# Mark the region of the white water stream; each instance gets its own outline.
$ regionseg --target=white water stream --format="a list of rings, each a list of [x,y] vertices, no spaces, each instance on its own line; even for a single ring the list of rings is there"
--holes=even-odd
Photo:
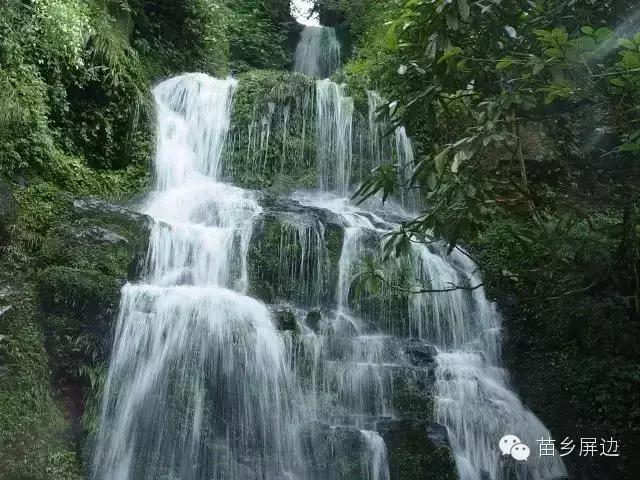
[[[294,57],[294,71],[322,78],[326,78],[332,75],[339,67],[341,59],[340,46],[333,28],[318,26],[305,26],[301,33]]]
[[[371,242],[398,227],[394,220],[405,215],[400,207],[354,207],[345,197],[359,178],[353,160],[353,103],[339,86],[327,80],[318,81],[316,92],[316,159],[320,176],[320,192],[298,193],[292,198],[302,206],[332,213],[344,228],[334,300],[315,331],[301,322],[300,345],[276,329],[266,305],[248,296],[247,253],[256,221],[264,211],[256,194],[221,182],[222,154],[229,129],[235,80],[216,80],[202,74],[188,74],[165,81],[154,89],[158,112],[158,142],[155,164],[156,188],[143,210],[157,220],[151,235],[144,282],[124,286],[91,474],[93,480],[247,480],[320,480],[327,477],[308,466],[327,438],[301,441],[301,432],[315,420],[331,426],[331,432],[357,432],[362,443],[359,479],[390,480],[386,446],[376,427],[380,418],[394,418],[393,373],[404,366],[396,344],[410,337],[437,348],[433,419],[446,427],[462,480],[506,479],[497,440],[508,432],[517,435],[533,449],[530,461],[517,466],[517,479],[541,479],[566,474],[561,461],[535,458],[536,439],[551,436],[508,387],[508,377],[500,362],[500,318],[481,288],[436,294],[410,295],[402,325],[391,310],[365,313],[352,298],[354,279],[363,256],[372,252]],[[299,243],[302,249],[290,258],[280,250],[281,277],[299,277],[304,309],[319,307],[323,296],[321,274],[327,257],[323,225],[291,223],[283,231],[282,244]],[[440,289],[453,284],[477,285],[481,280],[474,264],[459,251],[447,256],[442,246],[415,244],[410,255],[410,280]],[[374,166],[385,161],[384,148],[409,165],[412,161],[411,144],[403,129],[390,144],[379,133],[379,125],[370,124]],[[401,266],[400,262],[386,268],[392,277]],[[263,131],[260,142],[270,141]]]

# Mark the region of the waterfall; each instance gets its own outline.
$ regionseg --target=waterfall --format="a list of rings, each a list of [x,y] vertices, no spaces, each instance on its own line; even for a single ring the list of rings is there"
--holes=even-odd
[[[168,80],[154,88],[158,116],[155,189],[149,196],[143,211],[154,218],[142,282],[124,285],[90,475],[93,480],[389,480],[391,446],[386,444],[382,423],[403,417],[395,400],[398,380],[432,386],[433,410],[421,413],[447,429],[461,480],[530,480],[566,474],[560,459],[533,455],[508,476],[497,442],[505,434],[517,435],[535,451],[537,439],[551,436],[542,424],[509,388],[508,374],[500,365],[500,317],[481,288],[443,293],[398,295],[391,286],[375,294],[355,295],[364,257],[381,258],[380,242],[410,217],[411,197],[382,205],[374,198],[357,207],[347,198],[357,178],[353,153],[354,103],[342,87],[326,79],[316,81],[316,109],[310,108],[310,98],[288,99],[285,107],[270,100],[250,123],[246,162],[264,173],[268,145],[285,135],[305,111],[315,112],[316,163],[321,189],[276,199],[220,181],[229,167],[224,163],[230,135],[235,79],[217,80],[203,74],[187,74]],[[407,259],[396,259],[380,267],[390,283],[406,282],[446,289],[450,285],[477,286],[481,281],[476,265],[463,252],[455,249],[449,256],[444,245],[413,243]],[[387,136],[385,124],[374,113],[381,98],[370,92],[368,125],[360,126],[371,133],[358,165],[371,167],[394,161],[404,167],[413,164],[413,147],[402,126]],[[253,244],[261,231],[277,251],[268,251],[276,284],[269,305],[249,296],[255,279],[249,274]],[[275,168],[281,169],[292,162],[312,165],[299,151],[278,145]],[[433,351],[434,363],[424,366],[411,360],[411,348]],[[291,331],[277,330],[274,320],[280,308],[288,312]],[[271,135],[273,124],[285,126],[283,136]]]
[[[301,32],[299,41],[294,56],[294,71],[322,78],[326,78],[332,75],[340,66],[340,45],[336,37],[335,30],[329,27],[313,26],[306,26]]]
[[[352,165],[352,142],[353,100],[344,94],[344,87],[324,78],[316,83],[316,160],[320,178],[320,189],[326,191],[334,188],[341,196],[347,196],[349,187]]]
[[[538,439],[552,437],[538,418],[525,408],[508,386],[508,373],[501,367],[500,348],[500,317],[486,297],[482,288],[471,290],[460,289],[445,293],[409,295],[407,307],[407,326],[400,336],[413,338],[436,348],[434,419],[447,428],[461,480],[563,478],[567,471],[558,457],[538,457],[535,453]],[[374,202],[368,201],[363,208],[355,208],[346,198],[351,184],[353,103],[344,93],[344,88],[326,79],[317,82],[317,162],[321,180],[319,194],[298,194],[297,199],[308,205],[328,209],[340,216],[346,225],[340,268],[337,296],[338,311],[329,328],[342,336],[342,348],[357,353],[350,358],[359,366],[349,369],[349,363],[342,364],[339,375],[348,380],[348,397],[357,401],[360,411],[379,416],[394,415],[389,392],[390,379],[385,369],[389,360],[383,353],[392,338],[378,333],[385,329],[383,312],[376,311],[378,331],[364,333],[366,327],[349,306],[350,293],[359,262],[366,253],[361,240],[369,234],[381,239],[399,227],[395,223],[384,220],[384,216],[408,217],[392,203],[376,215]],[[433,289],[445,289],[453,285],[475,287],[482,282],[476,265],[459,249],[447,256],[445,245],[413,243],[408,262],[411,285],[427,285]],[[383,101],[376,92],[368,92],[369,114],[369,134],[368,157],[372,167],[395,161],[400,168],[399,182],[407,184],[407,171],[413,162],[412,145],[403,127],[396,128],[392,136],[385,135],[390,127],[376,114]],[[534,451],[528,461],[517,464],[515,472],[509,473],[498,449],[498,441],[505,434],[515,434]],[[379,338],[376,355],[362,356],[352,345],[367,338]],[[419,207],[421,198],[406,193],[400,199],[400,204],[411,210]],[[397,263],[387,267],[387,274],[393,277]]]
[[[215,80],[199,73],[170,79],[153,89],[158,111],[158,136],[155,166],[156,189],[144,210],[156,219],[147,256],[145,282],[124,286],[106,387],[91,477],[100,480],[179,478],[183,480],[224,479],[244,479],[251,470],[263,478],[272,478],[296,467],[296,450],[291,429],[295,419],[292,404],[296,389],[283,339],[277,333],[266,305],[245,295],[247,285],[246,254],[254,220],[262,210],[252,193],[218,182],[220,156],[229,125],[230,107],[235,86],[234,80]]]

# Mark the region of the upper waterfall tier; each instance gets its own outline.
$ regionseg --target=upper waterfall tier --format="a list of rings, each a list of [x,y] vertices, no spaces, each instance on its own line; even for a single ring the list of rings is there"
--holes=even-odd
[[[194,175],[201,175],[218,180],[222,170],[221,157],[229,128],[233,96],[237,81],[232,79],[218,80],[203,74],[189,74],[170,79],[155,87],[154,91],[159,119],[155,165],[156,185],[161,190],[185,185],[192,181]]]
[[[330,77],[339,67],[341,61],[340,46],[333,28],[314,26],[306,26],[302,31],[295,53],[294,60],[294,71],[322,78]]]

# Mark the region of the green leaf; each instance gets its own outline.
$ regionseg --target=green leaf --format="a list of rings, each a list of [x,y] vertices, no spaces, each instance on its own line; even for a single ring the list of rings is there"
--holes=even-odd
[[[448,28],[452,30],[457,30],[458,28],[458,15],[453,12],[448,12],[446,15],[446,19]]]
[[[623,87],[625,86],[625,84],[624,80],[618,77],[614,77],[609,79],[609,83],[616,86]]]
[[[458,0],[457,2],[461,18],[465,21],[468,20],[470,12],[469,4],[468,4],[467,0]]]
[[[462,160],[461,156],[457,154],[454,156],[454,160],[452,163],[450,168],[452,173],[458,173],[459,167]]]
[[[621,145],[618,150],[621,152],[639,152],[640,150],[640,143],[629,143]]]
[[[544,54],[552,58],[561,58],[564,56],[561,50],[560,50],[556,48],[549,48],[544,51]]]
[[[640,68],[640,56],[638,53],[630,51],[625,51],[622,58],[622,62],[627,69],[633,69]]]
[[[496,65],[497,70],[503,70],[508,69],[512,64],[513,66],[513,59],[509,57],[505,57],[501,59],[500,59]]]
[[[449,59],[449,58],[453,57],[462,53],[462,49],[459,47],[452,47],[448,49],[443,53],[443,54],[438,60],[438,64]]]
[[[430,190],[435,190],[435,189],[437,185],[437,179],[436,175],[432,172],[431,172],[428,177],[427,180],[427,186],[428,186]]]
[[[588,26],[583,26],[581,29],[582,33],[586,34],[587,35],[591,35],[594,33],[594,29],[592,27]]]
[[[634,42],[628,39],[624,38],[620,38],[619,40],[618,38],[618,45],[626,49],[631,50],[635,50],[636,46]]]
[[[604,40],[610,36],[613,32],[611,29],[605,27],[601,27],[595,31],[595,35],[599,41],[600,41]]]
[[[444,166],[447,159],[450,148],[451,147],[447,147],[438,154],[434,159],[435,166],[438,173],[438,174],[442,174],[444,170]]]
[[[391,26],[388,30],[385,37],[385,43],[386,47],[390,50],[396,50],[398,47],[398,38],[395,30],[395,26]]]

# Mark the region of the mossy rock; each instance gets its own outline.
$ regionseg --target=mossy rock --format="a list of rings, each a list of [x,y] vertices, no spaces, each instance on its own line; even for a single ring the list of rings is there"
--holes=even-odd
[[[226,174],[236,185],[248,188],[260,188],[282,193],[301,188],[312,188],[318,185],[315,163],[315,128],[313,102],[315,95],[315,80],[308,76],[297,73],[272,70],[251,70],[238,76],[238,85],[234,98],[229,145],[226,154],[228,168]]]
[[[42,330],[51,368],[51,380],[54,387],[65,400],[67,415],[72,422],[76,441],[83,443],[85,427],[82,417],[96,380],[96,372],[101,371],[107,360],[123,285],[128,280],[136,280],[142,273],[152,221],[149,217],[103,201],[92,199],[81,199],[72,201],[68,214],[60,218],[60,223],[54,227],[43,245],[40,260],[42,267],[37,275],[37,299],[42,316]]]
[[[78,318],[86,320],[104,314],[108,316],[118,307],[121,284],[118,278],[109,276],[100,272],[64,266],[52,266],[46,268],[40,275],[40,295],[42,308],[46,314],[62,314],[66,313]]]
[[[286,211],[275,211],[270,208],[256,223],[248,250],[249,293],[268,303],[272,303],[277,300],[305,306],[317,306],[331,303],[335,296],[338,274],[338,267],[343,241],[343,230],[341,226],[326,220],[316,210],[296,204]]]
[[[458,476],[454,457],[449,442],[446,429],[440,425],[426,421],[405,419],[403,420],[383,420],[378,422],[377,429],[384,440],[387,447],[390,476],[390,480],[457,480]]]
[[[392,373],[393,388],[392,393],[392,403],[396,412],[400,417],[421,420],[431,420],[433,413],[433,384],[435,379],[433,370],[406,368],[397,368]]]
[[[312,310],[308,312],[305,321],[306,325],[314,331],[318,333],[320,329],[320,323],[322,320],[322,315],[320,310]]]
[[[334,427],[316,421],[304,425],[300,432],[300,437],[303,454],[308,463],[308,468],[313,478],[324,478],[334,480],[352,480],[366,478],[362,463],[362,457],[366,447],[361,432],[357,428],[340,426]]]
[[[298,327],[294,311],[290,308],[283,306],[277,306],[273,311],[273,316],[275,323],[277,329],[285,331],[298,332]]]

